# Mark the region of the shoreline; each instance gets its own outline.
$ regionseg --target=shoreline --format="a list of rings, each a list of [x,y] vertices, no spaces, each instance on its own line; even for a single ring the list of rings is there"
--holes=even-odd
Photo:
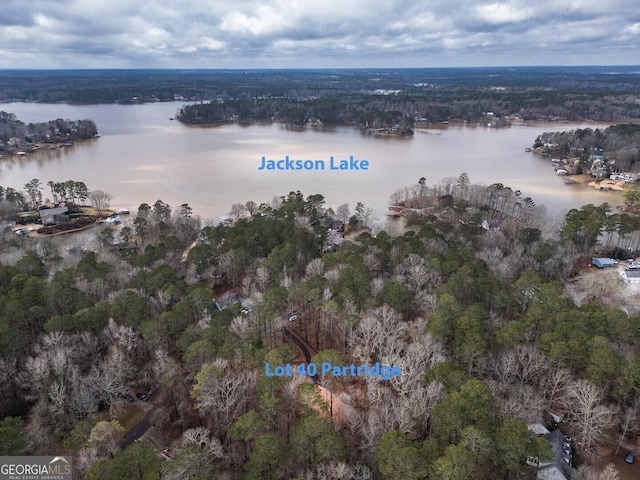
[[[512,126],[519,126],[543,128],[545,126],[582,125],[586,128],[605,128],[612,125],[623,124],[640,124],[640,119],[633,118],[610,121],[589,119],[571,120],[562,119],[550,120],[525,120],[518,118],[508,118],[505,123],[489,124],[485,118],[471,121],[455,120],[446,120],[422,123],[418,122],[413,124],[411,130],[428,130],[432,129],[441,130],[451,127],[470,127],[474,128],[481,127],[496,129],[508,128]],[[389,127],[372,128],[363,126],[353,122],[326,123],[316,124],[297,124],[285,122],[275,119],[231,119],[214,122],[185,122],[176,117],[172,119],[183,125],[189,126],[218,127],[237,124],[249,126],[256,124],[280,124],[303,131],[308,128],[315,129],[330,129],[338,127],[356,127],[364,133],[383,136],[412,136],[412,134],[400,134],[395,132]]]
[[[4,149],[0,155],[0,159],[5,158],[26,156],[32,153],[49,150],[55,150],[73,147],[77,143],[81,143],[101,137],[98,133],[97,135],[89,138],[85,138],[48,143],[34,143],[29,145],[24,148],[12,147],[8,150]]]
[[[593,188],[600,190],[615,191],[620,192],[624,191],[626,184],[623,180],[601,179],[595,179],[591,175],[585,174],[576,174],[574,175],[566,175],[562,178],[572,181],[564,183],[580,185]],[[604,186],[609,188],[598,188]]]

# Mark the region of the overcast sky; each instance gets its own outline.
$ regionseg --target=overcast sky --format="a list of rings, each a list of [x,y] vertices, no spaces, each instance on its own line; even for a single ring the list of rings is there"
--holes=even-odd
[[[531,65],[640,65],[640,8],[637,0],[476,0],[264,0],[260,1],[204,0],[3,0],[0,4],[0,68],[273,68],[344,67],[425,67]]]

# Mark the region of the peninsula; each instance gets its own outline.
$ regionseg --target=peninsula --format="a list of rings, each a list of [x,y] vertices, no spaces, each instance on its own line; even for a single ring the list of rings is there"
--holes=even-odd
[[[26,124],[17,118],[15,114],[0,110],[0,153],[12,155],[24,155],[33,151],[50,148],[70,147],[76,141],[99,137],[97,127],[93,120],[86,119],[73,121],[60,119],[52,120],[47,122]]]

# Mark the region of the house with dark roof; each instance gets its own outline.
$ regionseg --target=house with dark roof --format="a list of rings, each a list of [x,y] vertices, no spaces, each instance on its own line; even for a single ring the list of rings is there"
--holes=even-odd
[[[538,463],[538,467],[537,480],[570,480],[575,477],[577,471],[573,468],[572,449],[572,442],[570,438],[565,435],[558,429],[544,435],[544,438],[551,444],[553,452],[553,457],[550,461]]]
[[[243,305],[247,300],[247,296],[241,292],[236,294],[232,294],[227,296],[221,299],[216,300],[215,305],[218,310],[222,310],[234,304],[239,303]]]
[[[576,471],[573,467],[572,446],[572,440],[563,433],[558,427],[562,423],[566,423],[563,418],[546,410],[540,410],[540,422],[528,425],[528,430],[537,435],[546,439],[552,447],[553,457],[545,461],[540,461],[538,458],[532,457],[527,458],[527,464],[538,468],[537,476],[537,480],[570,480],[576,477]]]
[[[68,207],[59,207],[53,208],[43,209],[39,210],[41,221],[43,226],[54,225],[68,221]]]

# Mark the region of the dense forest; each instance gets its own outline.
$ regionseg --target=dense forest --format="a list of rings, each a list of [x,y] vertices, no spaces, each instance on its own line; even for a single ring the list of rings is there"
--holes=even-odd
[[[638,311],[624,312],[597,295],[579,307],[567,298],[563,284],[575,274],[575,265],[595,248],[618,249],[628,258],[638,247],[637,227],[630,231],[621,228],[636,217],[613,216],[607,205],[570,210],[563,225],[554,230],[533,200],[501,184],[475,186],[465,174],[430,187],[421,181],[394,194],[390,203],[407,210],[406,226],[399,236],[369,230],[366,205],[327,207],[323,195],[292,192],[260,206],[251,201],[232,207],[232,223],[202,226],[187,204],[175,209],[161,201],[143,205],[121,228],[95,227],[100,246],[86,248],[73,235],[53,238],[21,237],[5,230],[0,248],[0,454],[72,454],[78,479],[242,478],[247,479],[455,479],[536,478],[536,467],[526,459],[550,460],[554,454],[548,441],[530,432],[526,425],[542,421],[542,409],[566,419],[561,429],[575,440],[570,447],[580,478],[591,478],[601,446],[630,441],[639,432],[640,377]],[[400,366],[402,375],[392,378],[295,375],[269,376],[265,364],[300,367],[321,363]]]
[[[418,83],[400,86],[395,90],[389,87],[377,88],[373,84],[368,90],[315,94],[302,97],[295,95],[265,95],[254,97],[243,95],[228,98],[222,94],[207,102],[184,106],[175,117],[186,123],[215,123],[232,120],[277,120],[293,124],[316,123],[356,123],[364,127],[390,127],[394,125],[405,127],[443,121],[466,122],[495,122],[496,126],[506,126],[510,120],[571,121],[591,120],[613,122],[640,118],[640,109],[633,95],[622,93],[629,85],[612,84],[603,90],[580,85],[581,78],[569,86],[561,82],[551,82],[544,86],[533,86],[527,82],[508,86],[500,84],[502,78],[492,78],[493,84],[488,86],[484,80],[477,83],[449,84]],[[616,85],[622,89],[619,93],[611,91]]]
[[[96,103],[132,103],[191,100],[200,102],[201,106],[182,108],[178,117],[189,123],[218,122],[231,119],[250,120],[278,119],[289,123],[303,123],[310,120],[326,123],[359,123],[363,125],[388,127],[398,124],[408,128],[415,122],[466,121],[485,121],[489,112],[491,121],[506,122],[506,117],[517,117],[524,120],[594,120],[610,122],[640,118],[640,106],[637,101],[640,80],[633,67],[522,67],[516,68],[362,69],[284,70],[124,70],[0,71],[0,101],[64,102],[85,104]]]

